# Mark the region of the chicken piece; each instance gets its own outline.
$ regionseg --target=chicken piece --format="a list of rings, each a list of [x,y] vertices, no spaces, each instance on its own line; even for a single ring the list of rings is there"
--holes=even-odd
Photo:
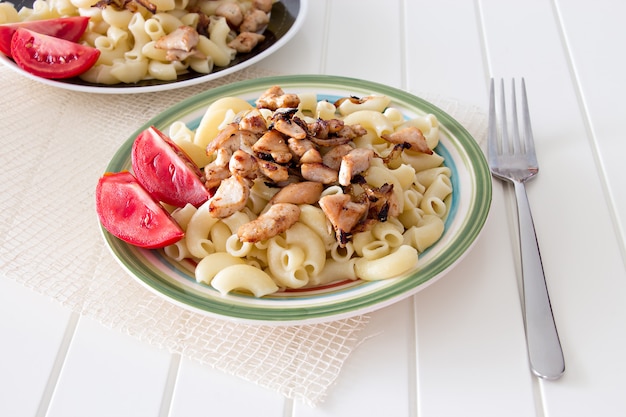
[[[258,135],[255,134],[249,131],[241,130],[237,130],[233,136],[233,139],[240,149],[250,154],[254,154],[252,147],[258,139]]]
[[[419,128],[412,126],[410,126],[397,131],[388,135],[382,135],[382,138],[391,143],[396,144],[404,144],[406,148],[412,151],[428,154],[432,154],[433,152],[428,146],[425,138]]]
[[[256,101],[257,108],[265,108],[274,111],[280,108],[297,108],[300,103],[299,97],[295,94],[285,94],[283,90],[278,86],[273,86],[264,92]]]
[[[267,131],[267,124],[264,118],[258,109],[253,109],[248,112],[240,119],[239,124],[239,129],[248,131],[258,135],[261,135]]]
[[[236,150],[230,158],[228,167],[231,174],[240,176],[251,180],[257,178],[260,172],[256,157],[242,150]]]
[[[208,189],[212,189],[219,186],[222,181],[230,176],[231,174],[229,170],[229,163],[231,156],[231,152],[225,149],[218,149],[216,159],[207,165],[204,170],[205,186]]]
[[[326,120],[318,119],[317,121],[307,124],[307,128],[309,133],[309,138],[315,143],[320,146],[335,146],[347,143],[358,137],[366,134],[367,132],[363,127],[357,124],[353,125],[345,125],[343,121],[339,119],[332,119]]]
[[[332,184],[338,180],[338,172],[326,166],[321,163],[305,163],[300,165],[301,173],[303,178],[309,181],[319,182],[323,184]]]
[[[275,130],[270,130],[258,139],[256,143],[252,146],[252,150],[262,159],[267,159],[264,155],[270,155],[275,162],[282,164],[289,162],[292,157],[291,153],[283,135],[279,132]]]
[[[274,0],[254,0],[253,3],[253,7],[257,9],[261,10],[266,13],[270,13],[272,9],[273,1]]]
[[[300,214],[300,209],[297,205],[286,203],[278,203],[270,206],[268,210],[252,221],[244,224],[239,227],[237,233],[240,241],[254,243],[268,239],[277,235],[287,230],[298,221]]]
[[[323,155],[323,164],[335,170],[339,171],[341,165],[341,161],[344,156],[354,149],[350,144],[343,144],[333,147],[327,152]]]
[[[317,119],[316,121],[307,124],[307,128],[309,132],[309,135],[320,139],[324,139],[328,137],[330,131],[329,122],[323,119]]]
[[[289,177],[289,172],[287,167],[283,166],[271,161],[267,161],[259,158],[257,158],[257,164],[260,170],[263,175],[271,180],[276,183],[287,181]]]
[[[284,203],[288,203],[300,205],[301,204],[314,204],[319,201],[323,188],[323,184],[316,182],[305,181],[303,182],[289,184],[281,189],[279,192],[272,197],[269,203],[271,204]]]
[[[353,125],[345,125],[339,129],[335,134],[339,137],[349,137],[350,139],[354,139],[361,136],[365,135],[368,131],[359,124],[355,124]]]
[[[273,128],[287,136],[297,139],[305,139],[307,136],[306,123],[293,114],[298,110],[295,108],[289,108],[282,111],[282,109],[277,110],[272,118]]]
[[[350,137],[334,136],[329,136],[326,138],[320,138],[311,136],[309,139],[315,144],[319,146],[330,147],[334,147],[340,145],[346,144],[352,141],[354,139]]]
[[[329,121],[328,119],[329,134],[337,134],[345,125],[343,121],[344,120],[336,119],[330,119]]]
[[[307,136],[307,132],[297,123],[296,118],[290,120],[286,119],[279,119],[274,122],[274,129],[290,137],[297,139],[305,139]]]
[[[324,196],[319,200],[319,204],[322,210],[332,225],[338,242],[340,247],[345,247],[351,235],[352,230],[365,216],[369,209],[369,205],[366,200],[361,202],[352,201],[351,196],[346,194],[334,194]]]
[[[239,32],[258,32],[264,28],[269,22],[269,18],[268,14],[261,10],[257,9],[253,9],[244,15],[243,21],[239,27]]]
[[[224,17],[226,21],[231,28],[238,28],[241,24],[243,22],[244,16],[243,12],[239,4],[232,2],[226,2],[221,4],[217,7],[215,11],[215,15],[219,16]]]
[[[339,183],[344,186],[348,186],[354,176],[363,172],[369,168],[371,161],[374,156],[373,149],[357,148],[352,150],[342,158],[338,176]]]
[[[300,158],[308,151],[312,149],[316,149],[314,143],[307,139],[301,140],[292,138],[288,138],[288,147],[289,149],[295,157]]]
[[[300,164],[304,164],[323,163],[323,159],[320,153],[316,148],[313,148],[308,150],[304,153],[300,159]]]
[[[166,50],[166,59],[170,61],[181,61],[191,56],[202,57],[205,55],[195,49],[199,41],[199,34],[195,29],[189,26],[182,26],[172,32],[158,39],[155,43],[155,48]]]
[[[210,141],[207,146],[206,150],[206,154],[209,156],[215,153],[219,149],[225,149],[229,150],[231,154],[240,147],[240,139],[234,135],[238,132],[238,125],[235,123],[231,123],[218,132],[217,136]]]
[[[265,35],[259,34],[252,32],[241,32],[231,41],[228,44],[229,47],[236,50],[239,53],[248,53],[252,51],[259,43],[265,40]]]
[[[249,188],[243,178],[239,176],[232,176],[222,181],[209,203],[209,212],[212,217],[217,218],[224,218],[229,216],[245,207],[249,194]]]

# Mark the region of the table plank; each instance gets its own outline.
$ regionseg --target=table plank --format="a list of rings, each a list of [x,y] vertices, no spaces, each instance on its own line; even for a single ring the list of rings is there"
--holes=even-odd
[[[415,356],[413,310],[411,300],[407,299],[371,314],[371,321],[363,332],[363,342],[348,359],[345,363],[336,385],[332,387],[326,400],[314,409],[300,403],[294,403],[294,417],[349,416],[373,417],[384,416],[405,417],[414,416],[416,411],[415,396]]]
[[[205,414],[209,412],[215,415],[237,415],[246,416],[253,415],[276,416],[284,416],[283,411],[289,402],[281,395],[242,379],[208,367],[191,360],[183,358],[180,362],[169,417],[186,417]]]
[[[161,409],[162,397],[166,391],[171,355],[165,351],[149,345],[119,331],[106,328],[94,320],[83,315],[80,319],[48,410],[46,417],[86,416],[98,417],[111,416],[158,416]]]
[[[604,192],[605,188],[588,137],[584,115],[572,75],[578,71],[569,60],[551,3],[538,1],[509,3],[483,1],[485,31],[491,72],[499,76],[525,76],[528,82],[531,111],[541,173],[528,188],[556,320],[565,354],[566,374],[560,381],[540,383],[544,414],[549,416],[596,415],[614,415],[623,405],[616,390],[623,385],[621,377],[626,371],[626,363],[620,356],[626,347],[626,337],[620,330],[626,320],[626,310],[623,301],[626,296],[624,264]],[[609,339],[611,344],[610,352],[603,347]],[[532,22],[532,30],[528,30],[528,22]]]
[[[56,377],[64,357],[66,347],[73,328],[72,313],[48,297],[39,294],[10,279],[0,277],[0,333],[2,337],[2,360],[0,360],[0,416],[37,416],[41,402],[44,413],[49,394],[48,387],[54,387]]]
[[[626,61],[620,51],[626,43],[626,31],[623,26],[623,18],[626,13],[626,4],[609,0],[595,1],[591,10],[582,2],[573,2],[557,1],[557,11],[562,22],[564,39],[573,67],[573,82],[577,83],[585,115],[588,119],[589,139],[594,149],[594,154],[608,189],[609,196],[620,233],[622,251],[626,240],[626,195],[623,191],[626,187],[626,172],[623,161],[623,98],[626,94]]]

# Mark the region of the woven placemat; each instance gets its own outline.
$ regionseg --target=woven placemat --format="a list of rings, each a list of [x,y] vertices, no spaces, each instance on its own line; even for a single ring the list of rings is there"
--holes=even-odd
[[[94,204],[95,185],[116,150],[137,129],[151,118],[179,101],[219,85],[275,74],[253,67],[204,84],[156,93],[113,95],[98,95],[59,89],[23,77],[5,67],[0,67],[0,84],[4,87],[0,123],[2,127],[0,185],[0,274],[54,299],[74,312],[94,318],[106,326],[123,331],[144,341],[253,382],[313,406],[323,400],[329,387],[334,383],[345,361],[360,341],[359,334],[368,322],[368,317],[362,316],[319,324],[288,326],[249,325],[209,317],[175,305],[153,294],[127,275],[107,250],[100,235]],[[424,97],[455,117],[477,138],[483,138],[487,119],[476,108],[438,97]]]

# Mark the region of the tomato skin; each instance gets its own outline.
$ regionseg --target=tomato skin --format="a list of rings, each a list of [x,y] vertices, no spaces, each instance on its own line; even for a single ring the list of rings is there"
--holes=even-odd
[[[0,27],[0,51],[8,56],[12,56],[11,51],[11,39],[17,28],[24,28],[39,33],[63,39],[77,43],[85,31],[89,21],[89,17],[85,16],[73,16],[71,17],[57,18],[1,24]]]
[[[11,42],[11,54],[16,64],[26,71],[34,75],[51,79],[61,79],[74,77],[84,72],[95,64],[100,54],[98,49],[46,35],[41,34],[22,28],[18,28],[13,35]]]
[[[163,247],[174,243],[183,238],[184,234],[183,230],[163,207],[143,188],[132,174],[127,171],[116,173],[108,173],[101,177],[96,188],[96,210],[101,223],[105,229],[118,238],[133,245],[150,249]]]
[[[198,207],[206,201],[210,196],[201,179],[202,173],[187,154],[169,138],[153,126],[140,133],[133,144],[131,155],[133,171],[137,179],[154,198],[165,203],[178,207],[183,207],[188,203]]]

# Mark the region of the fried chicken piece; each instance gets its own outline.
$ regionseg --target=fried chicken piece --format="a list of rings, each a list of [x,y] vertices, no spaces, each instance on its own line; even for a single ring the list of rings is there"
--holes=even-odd
[[[230,123],[218,132],[217,136],[210,141],[207,146],[206,150],[206,154],[209,156],[216,152],[219,149],[228,149],[231,153],[240,148],[240,139],[234,135],[238,132],[238,125],[235,123]]]
[[[306,182],[293,183],[289,184],[281,189],[278,193],[273,196],[269,203],[271,204],[282,203],[288,203],[300,205],[301,204],[314,204],[318,202],[323,190],[323,184],[317,182],[305,181]]]
[[[289,229],[292,225],[298,221],[300,214],[300,209],[297,205],[288,203],[278,203],[270,206],[268,210],[252,221],[244,224],[240,226],[237,232],[240,241],[253,243],[265,240],[275,236]]]
[[[321,163],[305,163],[300,165],[301,173],[303,178],[309,181],[319,182],[323,184],[332,184],[338,180],[338,172],[326,166]]]
[[[261,159],[257,157],[257,164],[261,172],[264,176],[268,178],[272,181],[276,183],[287,181],[289,177],[289,172],[287,167],[274,162]]]
[[[243,22],[244,16],[243,12],[239,4],[232,2],[226,2],[221,4],[217,7],[215,11],[215,15],[219,16],[224,17],[226,21],[231,28],[238,28],[241,24]]]
[[[239,121],[239,129],[251,132],[255,134],[260,135],[264,134],[267,130],[267,124],[263,116],[258,109],[252,109],[245,114]]]
[[[256,101],[256,105],[258,109],[265,108],[274,111],[280,108],[297,108],[300,103],[299,97],[295,94],[287,94],[278,86],[272,86],[261,95]]]
[[[367,200],[358,202],[352,201],[351,195],[343,194],[334,194],[324,196],[319,200],[319,204],[322,210],[332,225],[338,242],[341,247],[345,247],[351,235],[352,229],[364,218],[368,211],[369,207]]]
[[[388,135],[382,135],[382,138],[391,143],[396,144],[404,144],[406,148],[412,151],[428,154],[432,154],[434,152],[428,147],[427,142],[420,129],[414,126],[410,126]]]
[[[218,149],[216,159],[210,163],[204,168],[205,186],[209,190],[219,186],[222,181],[230,176],[231,174],[228,168],[230,157],[231,159],[231,153],[225,149]]]
[[[260,173],[260,171],[256,157],[242,150],[238,150],[234,152],[229,161],[228,168],[231,174],[240,176],[251,180],[257,178]]]
[[[274,162],[281,164],[289,162],[291,160],[292,156],[284,136],[279,132],[275,130],[269,130],[262,136],[258,140],[252,147],[252,150],[260,157],[264,159],[262,155],[270,155]]]
[[[239,32],[257,32],[264,28],[269,22],[269,17],[267,13],[262,10],[257,9],[253,9],[244,15],[243,21],[239,27]]]
[[[244,179],[238,175],[234,175],[222,180],[216,192],[209,202],[209,212],[212,217],[217,218],[225,218],[244,208],[249,196],[249,188]]]
[[[272,118],[272,127],[285,135],[297,139],[305,139],[307,136],[307,126],[305,122],[293,114],[297,111],[297,108],[288,108],[286,109],[280,109],[275,112]]]
[[[363,172],[369,168],[371,161],[374,156],[373,149],[357,148],[352,150],[342,158],[338,175],[338,180],[341,185],[348,186],[354,176]]]
[[[292,138],[288,138],[288,148],[296,158],[300,158],[308,151],[312,149],[316,149],[315,145],[309,140],[305,139],[301,140]]]
[[[323,159],[323,164],[335,170],[339,171],[341,164],[342,158],[355,148],[348,143],[332,147],[329,151],[324,154]]]
[[[197,51],[196,47],[199,41],[199,34],[195,29],[189,26],[182,26],[172,32],[158,39],[155,43],[155,48],[166,50],[166,59],[170,61],[181,61],[191,56],[201,57],[205,56],[201,52]]]
[[[254,0],[253,3],[253,7],[257,9],[261,10],[266,13],[270,13],[272,9],[273,1],[271,0]]]
[[[314,148],[308,150],[301,156],[300,160],[300,164],[318,164],[323,163],[323,158],[318,150]]]
[[[239,53],[248,53],[252,51],[259,43],[265,40],[265,35],[259,34],[252,32],[241,32],[231,41],[228,44],[229,47],[235,49]]]

